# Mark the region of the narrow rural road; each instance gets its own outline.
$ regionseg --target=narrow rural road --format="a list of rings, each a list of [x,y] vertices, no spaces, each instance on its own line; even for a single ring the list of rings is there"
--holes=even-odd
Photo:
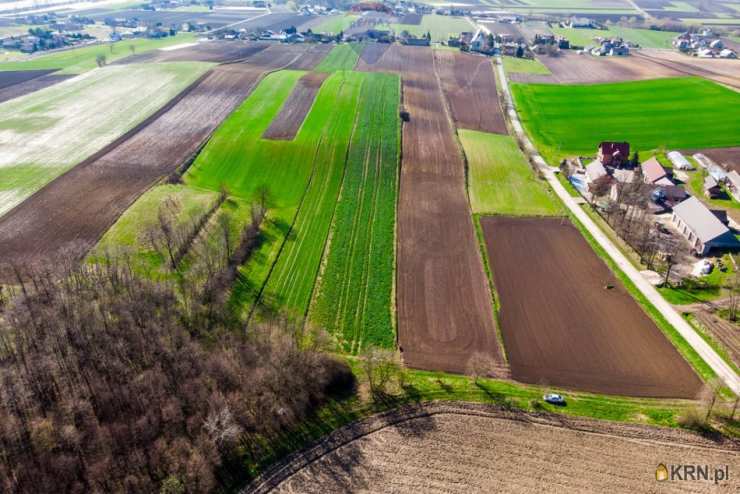
[[[504,94],[504,108],[517,137],[533,163],[542,171],[547,181],[562,201],[571,212],[588,231],[609,256],[629,278],[639,290],[680,334],[733,392],[740,397],[740,378],[733,370],[694,330],[681,316],[638,271],[590,218],[560,182],[555,173],[556,168],[549,166],[525,133],[518,116],[504,71],[501,57],[497,56],[495,65],[500,84]]]

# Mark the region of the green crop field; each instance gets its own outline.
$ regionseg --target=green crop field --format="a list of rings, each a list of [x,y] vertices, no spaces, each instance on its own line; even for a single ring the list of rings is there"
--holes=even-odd
[[[535,59],[518,58],[509,56],[502,57],[504,69],[508,73],[522,73],[547,75],[551,74],[550,70],[542,63]]]
[[[608,30],[588,29],[580,29],[562,28],[555,26],[551,28],[554,34],[566,37],[573,44],[579,46],[592,46],[596,44],[594,37],[620,37],[627,41],[638,44],[642,47],[653,48],[671,48],[671,42],[678,33],[663,31],[659,31],[647,29],[629,28],[613,25]]]
[[[47,183],[117,138],[163,106],[212,65],[203,63],[176,62],[161,64],[140,64],[106,67],[60,83],[42,90],[0,104],[0,216]]]
[[[359,92],[366,75],[358,72],[336,72],[323,85],[312,110],[298,137],[300,154],[305,164],[311,166],[311,175],[290,233],[284,244],[265,288],[266,301],[300,317],[305,314],[310,300],[333,216],[344,173],[346,155],[354,124]],[[315,147],[313,154],[305,152],[308,144]]]
[[[315,69],[315,71],[322,72],[334,72],[340,70],[351,70],[355,67],[362,49],[362,45],[354,42],[349,44],[342,44],[334,47],[332,50]]]
[[[474,213],[485,214],[520,215],[552,215],[563,214],[557,200],[543,182],[536,178],[524,155],[518,147],[514,138],[507,135],[500,135],[462,129],[458,131],[469,165],[469,181],[471,206]]]
[[[347,166],[333,224],[330,243],[323,271],[318,283],[310,314],[310,319],[333,334],[346,352],[358,353],[368,344],[392,348],[395,342],[395,334],[393,330],[392,293],[394,266],[394,233],[400,126],[398,116],[400,93],[399,79],[396,75],[368,74],[363,83],[358,109],[359,113],[347,157]]]
[[[224,183],[231,193],[247,200],[253,200],[261,189],[266,189],[269,197],[270,215],[258,248],[242,270],[242,276],[235,290],[235,303],[246,309],[250,309],[260,294],[263,304],[269,307],[279,307],[300,315],[304,314],[308,306],[342,179],[347,148],[354,123],[357,100],[362,81],[367,74],[336,71],[323,84],[311,109],[294,141],[263,140],[261,136],[279,111],[297,81],[305,73],[297,71],[280,71],[265,78],[246,101],[221,126],[200,155],[185,178],[187,184],[216,190]]]
[[[161,39],[140,39],[126,40],[114,43],[107,43],[70,49],[47,54],[39,54],[23,60],[0,63],[0,71],[21,70],[59,69],[61,74],[79,74],[97,67],[96,58],[99,54],[104,55],[108,63],[132,55],[131,46],[137,54],[165,47],[195,41],[195,35],[191,33],[182,33],[175,36]]]
[[[420,36],[430,33],[432,42],[438,42],[447,41],[450,36],[456,36],[463,32],[475,31],[475,29],[465,18],[439,15],[424,15],[420,25],[404,24],[377,25],[377,29],[389,29],[399,34],[403,31],[407,31],[413,35]]]
[[[647,151],[662,147],[678,149],[737,146],[740,142],[740,114],[736,110],[740,104],[740,94],[705,79],[686,77],[633,82],[584,85],[513,84],[512,89],[522,121],[544,157],[554,163],[564,156],[578,154],[593,155],[599,142],[607,140],[628,141],[635,150]]]
[[[356,15],[339,15],[328,18],[313,28],[311,30],[317,33],[336,34],[349,28],[355,20],[356,20],[360,17]]]

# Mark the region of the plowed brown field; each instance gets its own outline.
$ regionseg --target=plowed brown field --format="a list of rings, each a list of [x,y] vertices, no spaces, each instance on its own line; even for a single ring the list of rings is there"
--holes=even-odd
[[[478,249],[465,189],[465,166],[446,112],[444,99],[433,70],[433,52],[429,48],[394,46],[387,48],[369,44],[370,53],[362,57],[358,64],[360,70],[401,72],[403,87],[403,105],[410,114],[410,121],[403,124],[403,142],[398,213],[397,301],[399,341],[405,363],[415,368],[463,372],[471,355],[475,352],[486,353],[503,366],[492,314],[491,298]]]
[[[522,382],[563,387],[602,393],[634,396],[695,398],[702,384],[688,364],[634,300],[576,229],[564,219],[488,217],[481,220],[500,304],[499,318],[513,378]]]
[[[49,73],[4,86],[0,88],[0,103],[28,94],[53,85],[75,76],[71,75],[60,75]],[[39,71],[42,72],[51,72],[49,71]],[[2,72],[0,73],[1,78]]]
[[[730,147],[726,148],[710,148],[699,151],[704,154],[718,164],[729,170],[734,170],[740,173],[740,147]]]
[[[523,74],[510,74],[511,80],[516,82],[533,83],[560,83],[564,84],[577,83],[593,83],[638,80],[687,75],[670,67],[659,64],[647,59],[635,56],[621,57],[597,57],[585,54],[581,55],[565,49],[558,57],[546,56],[539,57],[540,61],[551,71],[553,75]]]
[[[196,152],[210,134],[244,99],[267,71],[288,66],[300,57],[305,50],[303,46],[274,45],[252,56],[249,62],[219,66],[156,114],[132,131],[49,184],[0,219],[0,241],[1,263],[20,265],[51,262],[57,256],[79,259],[93,246],[104,232],[133,201],[156,181],[174,171]],[[0,279],[10,275],[0,270]]]
[[[266,139],[293,139],[300,128],[313,103],[314,99],[320,88],[323,82],[329,74],[310,72],[302,77],[293,89],[290,95],[283,105],[279,113],[273,120],[268,128],[262,136]]]
[[[689,493],[734,492],[738,484],[733,474],[740,466],[740,453],[737,445],[730,441],[718,445],[689,432],[644,426],[637,426],[543,414],[538,416],[521,413],[504,413],[480,406],[439,404],[424,407],[415,414],[399,417],[390,414],[352,425],[331,435],[318,446],[296,455],[293,460],[277,466],[247,489],[253,494],[280,493],[322,494],[339,493],[528,493]],[[695,464],[728,467],[730,478],[719,481],[670,480],[656,483],[655,472],[659,463],[670,465]]]
[[[693,57],[669,50],[645,49],[635,53],[634,58],[638,60],[646,61],[673,71],[682,76],[690,75],[703,77],[714,81],[736,90],[740,90],[740,70],[737,60],[727,59],[706,59]]]
[[[507,130],[504,117],[496,90],[496,83],[490,59],[486,57],[477,56],[466,53],[443,50],[434,50],[435,68],[439,76],[444,93],[449,103],[453,118],[457,127],[494,133],[506,134]]]

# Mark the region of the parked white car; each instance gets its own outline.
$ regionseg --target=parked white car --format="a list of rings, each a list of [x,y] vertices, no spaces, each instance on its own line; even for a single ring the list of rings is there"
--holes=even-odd
[[[565,399],[562,395],[554,393],[548,393],[543,396],[543,400],[548,403],[558,405],[564,405],[565,403]]]

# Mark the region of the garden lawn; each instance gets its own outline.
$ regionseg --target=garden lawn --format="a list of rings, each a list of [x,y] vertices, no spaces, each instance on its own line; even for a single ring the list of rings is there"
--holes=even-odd
[[[325,265],[318,281],[310,314],[311,321],[333,334],[344,352],[356,354],[368,345],[392,348],[395,343],[393,304],[395,206],[399,155],[400,128],[398,114],[400,95],[399,78],[393,74],[367,74],[363,83],[358,108],[359,113],[349,149],[345,174],[339,200],[336,208]]]
[[[195,41],[196,37],[191,33],[182,33],[175,36],[159,39],[140,39],[126,40],[114,43],[106,43],[69,49],[52,53],[37,55],[24,60],[0,63],[0,71],[21,70],[59,69],[61,74],[78,74],[97,68],[96,57],[100,54],[104,55],[108,63],[132,55],[131,47],[133,47],[136,54],[143,53],[157,49],[178,44]]]
[[[513,84],[512,89],[522,122],[545,158],[556,164],[564,155],[593,155],[601,141],[628,141],[634,150],[649,150],[663,147],[681,149],[737,146],[740,142],[740,113],[736,111],[740,104],[740,94],[707,80],[693,77],[601,84],[579,85]]]
[[[194,81],[212,65],[203,63],[177,62],[158,64],[138,64],[123,66],[112,66],[90,72],[38,91],[0,104],[0,216],[52,180],[119,137],[159,109]]]
[[[335,46],[332,50],[314,70],[318,72],[333,72],[341,70],[351,70],[355,67],[362,49],[361,45],[357,43],[351,43],[349,44],[343,44]]]
[[[525,157],[518,147],[514,138],[507,135],[500,135],[462,129],[458,131],[469,166],[469,182],[471,207],[474,213],[485,214],[518,215],[536,216],[563,214],[556,199],[544,183],[536,178]]]
[[[413,35],[420,36],[430,33],[432,42],[438,42],[447,41],[450,36],[458,36],[461,32],[474,31],[473,26],[463,18],[459,17],[436,15],[424,15],[420,25],[402,24],[379,25],[376,29],[391,29],[398,35],[403,31],[407,31]]]
[[[355,20],[357,20],[359,16],[355,15],[338,15],[328,18],[313,28],[312,31],[319,33],[333,34],[337,34],[349,28]]]
[[[178,219],[178,227],[182,227],[195,219],[217,199],[218,194],[213,191],[195,189],[182,185],[160,185],[151,189],[144,194],[129,208],[125,212],[105,234],[90,255],[91,260],[95,261],[107,254],[115,254],[122,252],[133,256],[135,267],[147,270],[158,269],[164,265],[165,259],[155,251],[145,237],[147,229],[156,223],[159,206],[169,199],[177,202],[181,207]]]
[[[542,63],[535,59],[520,58],[508,56],[503,56],[503,62],[504,70],[508,73],[522,73],[547,75],[551,74],[550,70]]]
[[[287,311],[302,317],[307,310],[342,179],[347,149],[354,123],[357,100],[362,81],[367,74],[348,72],[335,72],[324,82],[309,113],[295,139],[291,141],[266,140],[261,137],[281,108],[304,71],[280,71],[267,76],[240,107],[229,117],[213,136],[185,177],[186,183],[216,191],[224,184],[231,194],[251,202],[261,195],[266,195],[270,211],[257,248],[243,268],[231,301],[242,310],[251,312],[259,298],[264,308]]]

